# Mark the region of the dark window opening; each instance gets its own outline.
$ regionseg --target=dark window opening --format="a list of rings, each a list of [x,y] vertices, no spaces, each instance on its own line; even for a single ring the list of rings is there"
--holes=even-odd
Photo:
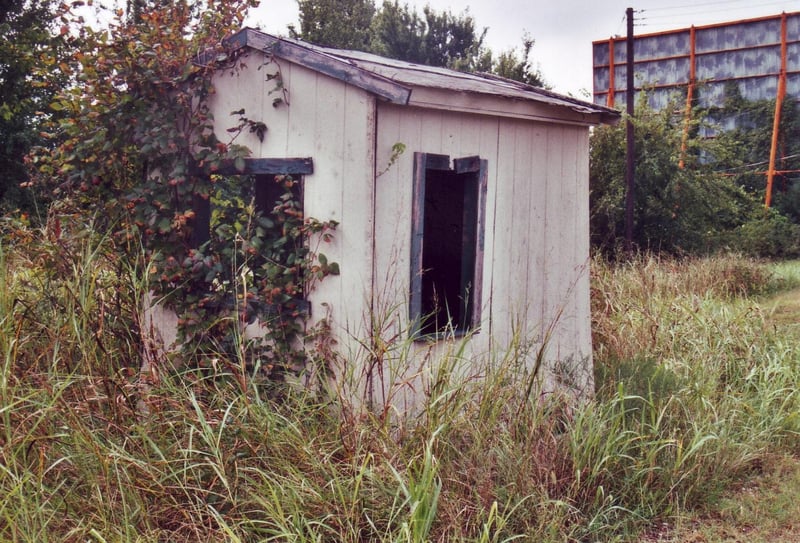
[[[286,205],[288,200],[292,200],[289,209],[303,214],[303,207],[302,180],[294,179],[288,176],[262,175],[253,175],[252,184],[253,191],[252,200],[261,228],[272,239],[277,239],[286,235],[276,215],[276,207]],[[298,250],[307,240],[297,237],[292,242],[290,247],[284,247],[278,252],[269,252],[266,248],[259,252],[253,260],[253,265],[260,266],[270,259],[288,268],[296,263],[291,260]],[[279,212],[288,212],[285,208]]]
[[[265,216],[271,215],[276,207],[288,193],[286,185],[274,175],[261,174],[253,176],[253,197],[256,210]],[[303,197],[302,192],[302,182],[299,180],[291,180],[291,178],[285,182],[293,182],[290,188],[291,198],[302,206]]]
[[[223,161],[213,173],[220,177],[210,198],[195,196],[192,204],[196,215],[193,224],[193,244],[196,248],[208,241],[211,228],[220,222],[221,209],[217,208],[212,214],[213,201],[221,202],[224,207],[236,207],[237,202],[240,207],[254,202],[256,210],[265,216],[271,215],[277,202],[285,193],[285,188],[275,181],[277,175],[289,175],[298,180],[304,175],[313,173],[313,162],[311,158],[261,159],[248,159],[243,160],[244,168],[238,167],[234,161]],[[292,189],[293,196],[296,201],[302,202],[302,183],[298,182]],[[194,175],[207,176],[211,174],[198,167],[193,167]]]
[[[279,219],[278,213],[294,213],[294,217],[303,217],[303,175],[313,173],[313,163],[310,159],[245,159],[245,170],[237,169],[231,164],[225,164],[214,173],[215,177],[208,197],[195,196],[193,202],[195,217],[193,224],[193,242],[195,247],[205,246],[209,254],[220,254],[231,249],[230,245],[237,239],[247,239],[248,251],[236,262],[240,268],[235,273],[242,273],[248,276],[258,270],[268,262],[276,263],[287,269],[295,265],[298,251],[307,240],[298,237],[289,244],[279,241],[286,238],[285,228]],[[302,298],[303,293],[297,293],[300,298],[292,301],[301,312],[310,313],[310,304]],[[267,315],[276,308],[268,304],[261,308]],[[277,206],[291,200],[291,205],[276,211]],[[229,274],[234,272],[226,269],[222,273]],[[210,175],[201,171],[196,175]]]
[[[487,162],[476,157],[455,160],[451,169],[448,156],[420,153],[415,153],[414,202],[412,222],[412,265],[410,314],[415,334],[432,337],[445,333],[463,334],[478,327],[480,320],[484,218]]]
[[[209,230],[204,232],[205,240],[209,240],[208,233],[222,227],[228,228],[247,236],[252,234],[245,230],[258,227],[270,234],[279,237],[283,235],[276,227],[276,207],[288,204],[290,209],[302,214],[302,180],[283,175],[257,174],[258,175],[221,176],[216,179],[209,200]]]

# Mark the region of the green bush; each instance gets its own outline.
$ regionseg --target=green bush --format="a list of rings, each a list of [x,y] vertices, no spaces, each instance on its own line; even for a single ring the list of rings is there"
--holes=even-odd
[[[754,217],[742,225],[735,233],[733,241],[734,247],[748,255],[766,258],[792,258],[800,255],[800,225],[794,223],[774,209],[760,211],[754,214]]]
[[[635,192],[633,242],[639,250],[681,254],[703,254],[718,250],[723,233],[735,229],[741,222],[741,217],[756,205],[755,201],[728,177],[715,174],[707,164],[703,164],[696,158],[705,142],[693,136],[687,143],[689,151],[682,155],[681,148],[684,135],[683,123],[674,118],[669,111],[655,111],[640,103],[634,120],[635,134]],[[591,137],[590,195],[592,245],[606,254],[613,254],[621,247],[625,228],[625,124],[596,128]],[[686,163],[683,169],[679,165],[682,156]]]

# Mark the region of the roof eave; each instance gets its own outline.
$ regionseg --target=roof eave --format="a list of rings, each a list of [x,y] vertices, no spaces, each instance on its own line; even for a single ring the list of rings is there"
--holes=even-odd
[[[225,40],[225,46],[234,51],[249,47],[301,65],[353,85],[369,92],[389,102],[404,105],[408,103],[411,93],[411,89],[392,80],[362,69],[340,58],[306,47],[301,44],[281,39],[250,28],[245,28]]]
[[[353,59],[349,59],[346,51],[329,50],[294,40],[284,39],[270,35],[259,30],[246,27],[226,39],[223,43],[228,52],[234,53],[245,48],[251,48],[297,64],[360,88],[387,102],[400,105],[409,105],[412,101],[412,93],[423,92],[428,88],[397,81],[363,67]],[[509,86],[528,95],[524,99],[566,109],[579,114],[586,120],[586,124],[615,124],[619,119],[620,113],[613,109],[565,96],[543,89],[500,77],[493,74],[471,74],[467,76],[493,80],[499,84]],[[482,96],[497,97],[494,93],[477,93]],[[213,58],[207,58],[205,63],[213,63]],[[521,97],[505,96],[510,99]]]
[[[545,88],[535,86],[506,78],[495,74],[481,72],[476,74],[486,79],[501,81],[513,86],[539,95],[548,99],[556,100],[560,106],[568,108],[593,120],[591,124],[615,124],[619,121],[621,114],[618,110],[554,92]]]

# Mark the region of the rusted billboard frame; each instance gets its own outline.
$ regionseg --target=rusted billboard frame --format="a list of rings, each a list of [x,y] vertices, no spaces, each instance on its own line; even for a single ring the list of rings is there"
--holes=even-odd
[[[775,173],[775,164],[777,152],[778,134],[779,135],[781,111],[786,91],[787,51],[787,14],[783,13],[781,19],[781,67],[778,82],[778,88],[774,114],[769,165],[767,176],[767,181],[765,201],[765,208],[769,208],[771,204],[772,190]]]
[[[733,52],[780,45],[780,69],[778,73],[763,73],[729,77],[724,81],[778,76],[775,113],[774,113],[769,165],[768,170],[762,173],[767,177],[766,186],[765,207],[771,207],[772,188],[775,174],[780,173],[776,168],[778,139],[780,131],[780,113],[786,94],[788,42],[787,35],[787,18],[796,16],[800,18],[800,12],[784,13],[778,15],[726,22],[641,35],[634,38],[638,39],[665,36],[689,32],[690,45],[688,54],[681,54],[655,58],[637,59],[636,63],[641,64],[649,62],[688,58],[689,62],[689,78],[687,82],[647,85],[651,88],[679,88],[685,86],[687,91],[684,132],[681,145],[681,156],[679,166],[684,167],[684,159],[690,126],[693,96],[697,84],[696,69],[697,49],[696,42],[696,32],[744,24],[751,24],[767,21],[772,21],[781,18],[780,44],[773,43],[703,52],[703,54],[718,54],[722,52]],[[594,98],[596,104],[599,97],[605,94],[605,106],[614,107],[617,94],[615,72],[615,68],[619,65],[616,61],[614,53],[616,44],[627,40],[623,37],[611,37],[606,40],[594,41],[593,46],[608,44],[608,64],[594,64],[594,70],[609,69],[608,88],[598,90],[595,79]],[[800,42],[799,38],[791,43]]]

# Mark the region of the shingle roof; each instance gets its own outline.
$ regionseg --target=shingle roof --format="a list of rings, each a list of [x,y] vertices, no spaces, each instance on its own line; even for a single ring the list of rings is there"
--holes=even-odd
[[[461,72],[445,68],[427,66],[383,57],[369,53],[323,47],[290,38],[280,38],[252,28],[244,28],[226,40],[226,45],[234,50],[249,47],[264,51],[357,86],[393,103],[409,104],[414,88],[441,89],[527,101],[559,107],[563,107],[578,113],[596,116],[602,122],[616,121],[620,114],[616,110],[489,74]]]

